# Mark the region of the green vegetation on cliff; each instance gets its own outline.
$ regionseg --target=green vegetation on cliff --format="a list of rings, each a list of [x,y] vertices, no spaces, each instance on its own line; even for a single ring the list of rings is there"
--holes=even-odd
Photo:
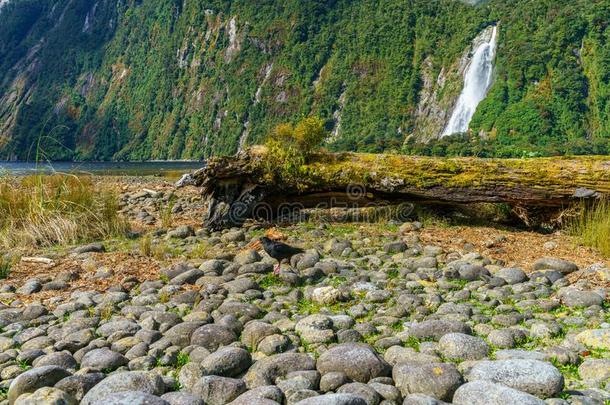
[[[193,2],[177,0],[13,0],[2,8],[0,31],[0,158],[28,158],[42,133],[41,147],[49,157],[57,159],[131,159],[198,158],[235,152],[241,144],[261,143],[279,122],[296,122],[305,115],[319,115],[332,135],[328,147],[334,150],[395,151],[454,154],[516,155],[608,152],[610,133],[610,43],[607,19],[610,7],[604,0],[491,0],[475,7],[456,0],[380,0],[245,1],[212,0]],[[434,88],[436,96],[428,104],[444,104],[460,92],[459,76],[451,76],[477,33],[494,22],[500,25],[495,84],[472,121],[472,139],[445,150],[435,144],[424,145],[419,141],[436,136],[421,120],[425,93]],[[426,122],[443,119],[431,113]]]

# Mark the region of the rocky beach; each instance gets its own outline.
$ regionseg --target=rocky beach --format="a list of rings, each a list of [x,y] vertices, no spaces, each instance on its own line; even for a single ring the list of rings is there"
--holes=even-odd
[[[200,228],[206,207],[197,187],[176,188],[164,179],[123,178],[112,183],[117,190],[120,213],[130,220],[131,230],[128,236],[84,245],[38,250],[14,265],[0,289],[0,391],[6,404],[232,404],[236,405],[311,404],[607,404],[610,400],[610,318],[607,298],[610,274],[606,258],[561,233],[543,234],[497,226],[457,226],[427,218],[371,223],[344,223],[316,221],[276,224],[249,221],[242,226],[213,232]],[[263,251],[250,248],[260,237],[271,232],[288,244],[305,249],[273,275],[274,260]]]

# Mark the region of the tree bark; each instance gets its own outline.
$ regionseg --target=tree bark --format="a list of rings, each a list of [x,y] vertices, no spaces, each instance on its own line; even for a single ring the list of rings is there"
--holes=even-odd
[[[380,201],[396,203],[405,202],[430,202],[454,204],[485,203],[506,203],[539,212],[565,207],[577,201],[601,199],[610,195],[610,157],[565,157],[517,159],[440,158],[379,154],[340,153],[336,154],[322,153],[312,156],[307,163],[296,170],[287,170],[281,167],[270,167],[265,157],[267,152],[265,148],[254,148],[233,157],[220,157],[211,159],[206,168],[195,173],[194,178],[208,204],[208,213],[204,221],[205,227],[219,229],[241,224],[246,219],[256,215],[256,210],[262,207],[272,210],[283,204],[291,203],[306,208],[329,202],[342,203],[346,201],[362,203]]]

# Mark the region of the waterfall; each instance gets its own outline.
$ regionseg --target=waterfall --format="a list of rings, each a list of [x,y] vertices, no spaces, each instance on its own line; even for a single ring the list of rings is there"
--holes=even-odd
[[[493,61],[495,56],[497,41],[497,26],[493,26],[491,30],[491,35],[484,32],[485,39],[476,47],[470,63],[464,74],[464,87],[456,103],[451,116],[442,134],[442,137],[456,133],[462,133],[467,131],[471,120],[479,103],[485,98],[492,83]]]

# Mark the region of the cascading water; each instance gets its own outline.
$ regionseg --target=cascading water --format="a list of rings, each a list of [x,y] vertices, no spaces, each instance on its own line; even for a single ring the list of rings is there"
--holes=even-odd
[[[476,49],[464,76],[464,87],[457,101],[451,116],[442,134],[443,137],[449,135],[457,133],[462,133],[467,131],[471,120],[479,103],[485,98],[492,83],[493,63],[496,51],[497,37],[497,26],[493,26],[491,30],[491,34],[488,39],[483,41]]]

